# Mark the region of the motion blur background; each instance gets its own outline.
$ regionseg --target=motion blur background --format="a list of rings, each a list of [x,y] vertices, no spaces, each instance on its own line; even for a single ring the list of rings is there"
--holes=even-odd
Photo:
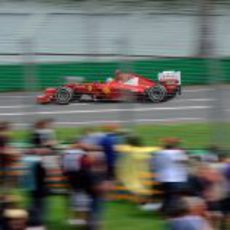
[[[230,81],[230,48],[229,39],[230,5],[227,0],[197,0],[192,2],[185,0],[170,0],[140,1],[136,0],[122,1],[98,1],[94,0],[82,1],[72,0],[28,1],[0,1],[0,92],[8,92],[8,94],[1,94],[1,118],[13,119],[19,126],[25,124],[28,119],[28,114],[19,113],[25,111],[25,102],[29,112],[44,110],[44,107],[35,107],[34,98],[38,91],[51,86],[59,86],[64,83],[66,76],[84,76],[86,81],[102,81],[109,77],[113,76],[115,69],[134,72],[156,80],[157,73],[164,70],[178,70],[182,72],[182,87],[198,85],[203,87],[193,88],[186,88],[179,101],[175,104],[166,104],[166,109],[146,112],[144,107],[143,114],[138,114],[134,116],[132,112],[124,115],[121,106],[116,106],[117,111],[110,112],[113,118],[107,121],[120,121],[122,117],[132,117],[127,120],[152,123],[162,121],[216,121],[220,122],[229,120],[230,116],[228,99],[229,95],[227,85]],[[83,124],[93,119],[95,123],[107,122],[104,115],[97,111],[109,109],[108,105],[102,108],[94,108],[90,106],[81,106],[76,110],[82,110],[86,119],[69,114],[64,117],[55,110],[68,110],[68,108],[51,108],[57,113],[51,114],[40,111],[46,115],[55,116],[58,122],[68,125],[74,124]],[[91,108],[97,110],[93,117],[86,113],[85,108]],[[222,134],[218,133],[214,138],[225,139],[226,144],[227,133]],[[97,116],[104,119],[98,120]],[[13,93],[21,91],[25,93]],[[34,113],[31,119],[35,119]],[[128,110],[132,110],[131,106]],[[221,132],[225,132],[223,128]]]
[[[26,140],[24,130],[37,120],[45,118],[54,118],[60,142],[69,138],[74,139],[80,127],[115,123],[131,128],[138,126],[132,130],[144,139],[146,144],[150,146],[159,144],[158,139],[167,136],[176,136],[182,138],[185,148],[205,148],[209,145],[213,144],[228,151],[230,146],[229,142],[230,132],[229,122],[230,118],[230,42],[230,1],[224,0],[107,0],[0,0],[0,121],[9,121],[17,131],[13,134],[18,143]],[[56,105],[36,105],[36,98],[46,87],[56,87],[62,85],[68,76],[84,77],[85,81],[103,81],[109,77],[113,77],[116,68],[126,72],[133,72],[155,80],[159,72],[166,70],[182,71],[182,95],[172,100],[160,104],[140,103],[96,103],[85,101],[64,106]],[[128,226],[129,221],[135,222],[141,230],[141,221],[151,223],[147,226],[157,226],[151,222],[153,216],[145,216],[139,213],[133,213],[126,223],[126,215],[132,208],[115,204],[109,204],[110,210],[106,229],[121,229]],[[64,206],[60,200],[49,205],[54,212]],[[66,213],[62,210],[62,217],[57,216],[50,222],[63,218]]]

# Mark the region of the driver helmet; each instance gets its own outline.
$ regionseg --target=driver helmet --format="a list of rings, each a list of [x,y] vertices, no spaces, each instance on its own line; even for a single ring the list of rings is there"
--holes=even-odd
[[[122,79],[122,71],[118,69],[115,71],[115,79],[119,81],[123,80]]]

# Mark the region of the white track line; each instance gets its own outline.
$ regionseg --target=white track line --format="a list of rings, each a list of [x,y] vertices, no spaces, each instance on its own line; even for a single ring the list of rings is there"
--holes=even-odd
[[[79,122],[57,122],[58,125],[76,125],[97,124],[114,123],[128,123],[132,122],[136,123],[153,122],[167,122],[190,121],[200,121],[205,120],[205,118],[187,117],[178,117],[180,118],[176,118],[170,119],[171,118],[159,119],[132,119],[128,121],[126,120],[101,120],[93,121],[85,122],[87,121]]]
[[[38,104],[28,105],[22,104],[20,105],[12,105],[0,106],[0,109],[13,109],[28,108],[41,108],[37,106],[43,106],[42,109],[43,108],[47,105],[36,105]],[[73,107],[83,105],[88,105],[91,103],[82,103],[76,104],[78,103],[74,104],[76,103],[72,104],[69,104],[68,107]],[[52,105],[48,108],[57,108],[58,105],[54,106]]]
[[[203,92],[212,91],[215,89],[209,88],[204,88],[190,89],[183,89],[182,87],[182,95],[183,93],[183,92],[188,93],[192,93]]]
[[[43,111],[29,112],[25,112],[5,113],[0,113],[0,116],[16,116],[35,115],[39,115],[37,114],[44,115],[54,115],[73,114],[87,114],[92,113],[90,114],[99,113],[103,114],[105,113],[124,112],[137,112],[156,111],[175,111],[179,110],[183,111],[188,110],[208,109],[213,108],[210,106],[180,106],[176,107],[167,107],[147,108],[143,108],[119,109],[120,108],[112,109],[107,109],[87,110],[79,110],[59,111]]]
[[[205,102],[214,101],[217,99],[211,98],[189,98],[187,99],[175,99],[174,102]]]
[[[71,125],[69,126],[78,125],[92,125],[102,124],[121,123],[140,123],[159,122],[171,122],[190,121],[202,121],[206,120],[206,118],[196,117],[179,117],[177,118],[169,119],[171,118],[162,119],[135,119],[127,121],[123,120],[102,120],[90,121],[86,121],[74,122],[76,121],[70,122],[55,122],[56,125],[62,125],[66,126]],[[30,126],[30,124],[26,123],[16,123],[13,125],[18,126]]]
[[[4,99],[8,98],[17,99],[30,98],[34,98],[34,96],[24,95],[0,95],[0,99]]]
[[[11,109],[14,108],[12,109],[16,108],[14,109],[28,108],[33,106],[29,105],[8,105],[6,106],[0,106],[0,109]]]
[[[50,105],[39,105],[35,104],[31,105],[20,104],[18,105],[5,105],[1,106],[0,104],[0,109],[15,109],[32,108],[34,107],[39,108],[44,108]],[[217,99],[203,98],[190,98],[186,99],[177,99],[173,101],[175,102],[203,102],[214,101]],[[94,103],[75,103],[67,105],[67,107],[74,107],[84,105],[82,106],[89,105],[94,105]],[[49,108],[57,108],[58,105],[55,105],[51,104]],[[59,106],[61,106],[60,104]],[[38,107],[39,106],[41,107]]]

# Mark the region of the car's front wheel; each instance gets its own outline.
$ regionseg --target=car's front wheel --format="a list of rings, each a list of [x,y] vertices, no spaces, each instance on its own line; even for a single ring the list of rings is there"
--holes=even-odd
[[[164,101],[167,96],[167,92],[164,86],[160,85],[155,85],[157,86],[154,86],[148,89],[146,93],[149,100],[154,103],[158,103]]]
[[[64,105],[69,104],[73,97],[73,90],[70,88],[66,87],[62,87],[58,89],[55,96],[55,102],[58,104]]]

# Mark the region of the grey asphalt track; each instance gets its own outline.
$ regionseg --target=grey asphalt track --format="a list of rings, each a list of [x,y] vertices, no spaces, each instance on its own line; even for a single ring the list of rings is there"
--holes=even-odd
[[[25,126],[39,118],[50,117],[54,118],[58,126],[62,126],[75,127],[83,125],[98,125],[106,123],[146,123],[179,123],[200,122],[209,121],[215,119],[230,121],[230,86],[223,86],[218,91],[209,87],[188,87],[183,89],[183,94],[174,99],[160,104],[144,103],[102,103],[86,101],[79,103],[73,103],[69,105],[35,105],[35,98],[38,93],[0,93],[0,120],[5,120],[12,121],[17,127]]]

